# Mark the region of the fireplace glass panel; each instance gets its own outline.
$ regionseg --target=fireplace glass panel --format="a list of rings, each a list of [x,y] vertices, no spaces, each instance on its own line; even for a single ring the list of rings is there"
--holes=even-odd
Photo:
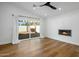
[[[59,30],[59,34],[62,35],[67,36],[71,36],[71,30]]]

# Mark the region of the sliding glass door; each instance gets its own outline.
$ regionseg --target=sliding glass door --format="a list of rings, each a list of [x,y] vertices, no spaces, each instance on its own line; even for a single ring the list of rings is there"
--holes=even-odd
[[[33,20],[28,20],[29,24],[29,29],[31,39],[32,38],[36,37],[40,37],[40,20],[39,20],[31,19]]]
[[[18,37],[21,41],[21,39],[25,39],[37,37],[40,37],[40,20],[36,19],[32,19],[24,17],[18,17],[17,23],[18,33]]]

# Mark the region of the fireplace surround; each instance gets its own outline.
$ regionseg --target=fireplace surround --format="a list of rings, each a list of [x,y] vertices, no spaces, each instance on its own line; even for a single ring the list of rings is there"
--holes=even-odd
[[[67,29],[59,29],[58,32],[59,35],[70,36],[71,36],[71,30]]]

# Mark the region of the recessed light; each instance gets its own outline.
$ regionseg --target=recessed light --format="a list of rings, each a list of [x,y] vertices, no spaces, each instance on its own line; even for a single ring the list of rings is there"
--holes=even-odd
[[[47,14],[44,15],[47,16]]]
[[[58,10],[61,10],[61,8],[58,8]]]
[[[37,7],[33,7],[33,10],[37,9],[35,8]]]

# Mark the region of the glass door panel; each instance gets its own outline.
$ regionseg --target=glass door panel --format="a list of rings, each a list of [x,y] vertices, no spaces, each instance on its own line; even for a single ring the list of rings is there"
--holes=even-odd
[[[36,37],[40,37],[40,20],[29,20],[29,26],[31,38]]]
[[[18,17],[18,23],[17,21],[18,27],[18,37],[21,41],[21,39],[25,39],[29,38],[28,27],[28,22],[26,18],[27,17]]]
[[[18,25],[17,24],[18,28],[18,36],[19,40],[24,39],[32,38],[36,37],[40,37],[40,20],[34,19],[28,19],[25,17],[18,17],[17,23]]]

